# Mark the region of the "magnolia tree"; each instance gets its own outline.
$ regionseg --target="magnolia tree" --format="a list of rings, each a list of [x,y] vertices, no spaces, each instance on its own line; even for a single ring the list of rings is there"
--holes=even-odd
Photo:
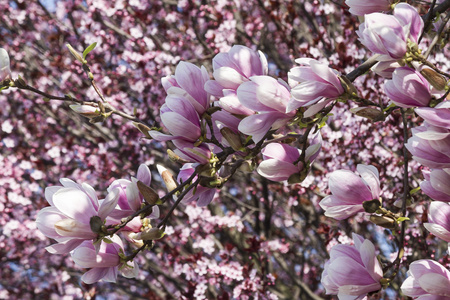
[[[0,299],[92,299],[97,296],[110,299],[403,299],[450,299],[449,245],[450,241],[450,165],[449,38],[450,0],[401,2],[385,0],[357,1],[166,1],[3,1],[0,57],[1,110],[0,209]]]

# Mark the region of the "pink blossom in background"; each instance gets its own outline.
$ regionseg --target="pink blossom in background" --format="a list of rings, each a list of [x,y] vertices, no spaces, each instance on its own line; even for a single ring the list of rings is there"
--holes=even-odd
[[[10,63],[10,59],[8,53],[4,48],[0,48],[0,81],[2,81],[6,79],[11,77]]]
[[[381,288],[380,280],[383,276],[382,268],[376,256],[374,245],[370,241],[365,239],[361,236],[354,233],[352,234],[354,245],[346,245],[340,244],[333,246],[330,252],[330,260],[326,262],[322,276],[321,282],[325,288],[327,294],[337,295],[339,299],[363,299],[368,293],[380,290]]]
[[[288,123],[294,117],[295,112],[286,113],[286,107],[290,98],[290,93],[289,88],[286,83],[268,76],[254,76],[249,79],[251,80],[241,84],[237,90],[237,96],[241,104],[250,109],[259,113],[245,117],[240,123],[238,128],[240,132],[251,136],[255,143],[259,142],[269,130],[276,130]]]
[[[91,284],[102,280],[110,282],[116,282],[119,272],[124,276],[128,278],[133,278],[137,276],[140,269],[135,261],[131,266],[121,261],[119,254],[123,253],[124,246],[122,241],[117,235],[110,238],[111,242],[106,243],[103,240],[98,250],[98,252],[91,241],[85,241],[71,253],[71,257],[77,265],[83,268],[90,268],[80,279],[87,284]]]
[[[425,181],[420,182],[420,187],[423,192],[431,198],[439,201],[450,202],[450,169],[446,168],[444,169],[434,169],[430,171],[423,171]]]
[[[430,85],[428,82],[420,73],[413,69],[408,67],[401,67],[394,70],[392,76],[392,80],[387,80],[385,83],[385,91],[387,95],[396,105],[404,108],[428,106],[432,98],[430,89]]]
[[[209,93],[219,98],[224,96],[224,90],[236,90],[243,83],[249,80],[250,77],[254,76],[267,75],[268,71],[268,64],[265,56],[261,51],[257,52],[245,46],[240,45],[236,45],[231,48],[229,52],[217,54],[213,59],[213,74],[214,80],[209,80],[205,85],[205,90]]]
[[[316,103],[325,97],[329,101],[337,98],[345,92],[338,77],[339,73],[335,70],[330,68],[325,64],[313,59],[307,58],[300,58],[295,60],[295,62],[303,66],[293,68],[288,72],[289,83],[292,88],[291,92],[292,98],[289,100],[286,111],[289,112],[303,106],[309,106]]]
[[[210,103],[209,94],[204,89],[204,85],[209,79],[209,74],[203,66],[200,68],[191,63],[182,61],[176,66],[175,75],[172,75],[162,78],[162,84],[168,95],[180,95],[189,100],[199,115],[203,114],[209,107]]]
[[[330,174],[328,183],[331,194],[320,201],[320,205],[325,211],[325,216],[331,217],[338,220],[345,219],[359,212],[364,212],[363,202],[380,198],[381,191],[378,171],[374,166],[358,164],[357,169],[359,176],[352,172],[347,170],[339,170],[335,171]]]
[[[46,199],[51,206],[46,207],[39,211],[36,221],[37,227],[42,233],[48,237],[55,239],[58,243],[45,248],[51,253],[58,254],[65,254],[69,252],[86,240],[91,240],[96,238],[98,235],[91,230],[90,222],[92,217],[97,216],[103,221],[115,207],[119,198],[119,189],[113,189],[104,200],[99,201],[93,188],[85,183],[80,185],[66,178],[59,180],[63,186],[46,187],[45,194]]]
[[[258,167],[257,172],[262,176],[273,181],[282,181],[290,179],[291,175],[300,173],[305,167],[301,161],[298,161],[302,152],[300,149],[284,144],[274,143],[270,143],[262,150],[263,160]],[[305,161],[312,163],[319,153],[322,145],[322,141],[320,133],[319,131],[311,140],[310,145],[306,150]],[[292,183],[296,183],[295,179]]]
[[[354,15],[363,16],[367,14],[378,12],[388,11],[391,7],[392,1],[388,0],[345,0],[345,4],[349,6],[349,12]]]
[[[450,205],[447,203],[437,201],[433,201],[430,205],[428,212],[428,223],[423,224],[426,229],[439,238],[445,241],[450,243]]]
[[[401,287],[402,292],[407,296],[412,297],[415,299],[420,299],[429,300],[427,299],[443,300],[450,299],[450,271],[436,261],[425,259],[415,261],[410,264],[408,273],[409,277],[404,281]]]

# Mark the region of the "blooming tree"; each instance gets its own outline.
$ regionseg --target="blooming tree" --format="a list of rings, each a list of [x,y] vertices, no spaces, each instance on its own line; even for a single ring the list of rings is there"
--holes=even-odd
[[[450,249],[450,141],[449,70],[450,0],[432,1],[265,1],[50,1],[9,1],[1,3],[2,17],[0,59],[1,118],[0,233],[0,298],[17,299],[45,298],[178,299],[383,299],[391,298],[450,299],[449,253]]]

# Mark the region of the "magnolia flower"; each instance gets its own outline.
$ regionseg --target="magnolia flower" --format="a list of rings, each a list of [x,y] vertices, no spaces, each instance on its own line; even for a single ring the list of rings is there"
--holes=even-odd
[[[243,83],[249,80],[251,76],[267,75],[268,71],[268,64],[264,54],[259,51],[257,52],[247,47],[240,45],[235,45],[226,53],[218,53],[213,59],[213,74],[214,80],[209,80],[204,87],[206,91],[219,98],[224,96],[224,90],[236,90]]]
[[[381,193],[378,170],[373,166],[358,164],[357,169],[359,176],[352,172],[347,170],[338,170],[331,173],[329,177],[329,188],[332,194],[332,195],[325,197],[319,204],[325,211],[325,216],[331,217],[338,220],[345,219],[359,212],[364,211],[363,202],[372,200],[379,199]]]
[[[210,188],[199,185],[195,189],[191,189],[185,196],[182,201],[185,203],[189,203],[193,201],[197,200],[197,206],[201,207],[206,206],[212,201],[216,192],[216,188]],[[188,164],[184,164],[179,173],[177,179],[178,182],[184,182],[194,173],[195,169],[194,165],[190,163],[186,163]],[[193,179],[195,181],[197,177]]]
[[[392,60],[390,61],[381,61],[375,64],[371,69],[373,71],[378,75],[383,77],[387,79],[392,79],[393,72],[398,68],[402,66],[397,62],[398,61]]]
[[[280,181],[289,180],[289,183],[295,183],[300,181],[302,176],[300,176],[301,171],[305,169],[303,162],[299,161],[300,156],[302,152],[300,149],[284,144],[274,143],[270,143],[261,151],[264,160],[259,165],[257,170],[260,175],[268,179],[275,181]],[[319,153],[322,145],[322,139],[319,131],[310,141],[310,146],[306,149],[305,162],[312,163]]]
[[[256,114],[248,116],[241,121],[238,128],[240,132],[251,136],[256,143],[259,142],[270,129],[277,129],[283,126],[291,120],[295,114],[294,112],[286,113],[286,107],[290,98],[289,88],[284,82],[275,80],[274,78],[267,76],[252,76],[250,80],[240,85],[237,91],[238,98],[241,104],[250,109],[259,112]]]
[[[325,263],[325,267],[322,276],[321,282],[325,289],[327,294],[337,295],[339,299],[362,299],[370,292],[377,291],[381,289],[380,281],[383,276],[382,268],[376,257],[374,245],[369,240],[365,240],[362,236],[353,233],[352,235],[354,242],[353,246],[339,244],[332,247],[330,254],[330,260]]]
[[[440,103],[433,108],[426,107],[416,108],[415,112],[421,117],[429,124],[438,127],[444,128],[450,130],[450,101],[445,101]]]
[[[405,3],[398,3],[395,8],[393,15],[388,15],[380,13],[372,13],[365,16],[365,22],[361,24],[357,33],[361,42],[371,51],[382,55],[377,60],[382,61],[397,60],[403,58],[407,50],[407,42],[410,38],[413,42],[417,42],[418,37],[423,29],[423,22],[415,8]]]
[[[110,282],[116,282],[119,270],[126,278],[133,278],[137,276],[140,269],[135,261],[131,266],[121,260],[120,254],[123,253],[124,246],[121,240],[118,236],[114,235],[108,243],[102,241],[99,249],[96,249],[91,241],[85,241],[71,253],[72,258],[77,265],[83,268],[91,268],[81,278],[82,281],[87,284],[91,284],[102,280]]]
[[[62,187],[46,187],[45,194],[46,199],[51,206],[43,209],[38,213],[36,223],[39,230],[48,237],[55,239],[58,243],[50,246],[45,249],[51,253],[58,254],[68,253],[86,240],[93,240],[99,235],[91,230],[91,219],[97,216],[103,222],[117,204],[119,197],[119,190],[115,189],[109,193],[105,199],[100,201],[98,200],[94,189],[86,183],[80,185],[66,178],[60,180]]]
[[[209,94],[204,89],[204,85],[209,79],[209,75],[205,68],[202,65],[201,69],[191,63],[181,61],[177,66],[175,71],[175,75],[167,76],[162,79],[162,84],[168,95],[180,95],[187,99],[193,106],[199,115],[201,115],[209,108],[210,102]]]
[[[88,105],[72,104],[74,105],[69,105],[70,108],[77,113],[82,115],[83,116],[88,118],[91,119],[95,118],[101,115],[101,113],[98,107],[95,107]]]
[[[430,172],[431,171],[423,171],[424,179],[426,180],[420,183],[420,187],[423,192],[430,197],[435,200],[447,202],[450,202],[450,171],[449,167],[444,169],[434,169]]]
[[[432,98],[429,83],[420,73],[409,67],[401,67],[394,70],[392,76],[392,80],[387,80],[385,84],[385,91],[387,95],[396,105],[404,108],[428,106]]]
[[[432,299],[441,300],[450,299],[450,271],[437,262],[432,260],[424,259],[411,263],[409,269],[408,274],[410,275],[403,283],[401,287],[402,292],[406,295],[413,298],[427,300]]]
[[[10,59],[8,54],[7,52],[4,48],[0,48],[0,82],[11,77],[10,63]]]
[[[301,58],[294,60],[298,63],[304,65],[302,66],[292,68],[288,74],[289,82],[292,87],[291,93],[292,97],[289,101],[286,111],[289,112],[303,106],[308,106],[316,103],[323,98],[327,98],[327,103],[333,99],[337,98],[344,93],[344,89],[342,86],[338,76],[340,74],[335,70],[330,68],[325,64],[313,59],[307,58]]]
[[[349,7],[349,12],[354,15],[363,16],[367,14],[378,12],[386,11],[390,10],[392,2],[391,0],[346,0],[345,2]]]
[[[447,203],[437,201],[433,201],[430,205],[428,212],[428,223],[423,224],[426,229],[436,236],[445,241],[450,243],[450,205]]]
[[[165,141],[179,139],[195,142],[200,137],[201,133],[200,119],[198,114],[191,102],[183,96],[175,94],[171,94],[166,97],[165,101],[160,110],[160,114],[161,120],[164,125],[172,135],[168,135],[158,132],[160,131],[149,131],[149,134],[155,139],[159,141]]]
[[[412,129],[412,136],[405,145],[409,152],[413,155],[413,159],[425,166],[438,169],[445,168],[450,168],[450,130],[442,127],[436,127],[424,121],[424,124],[418,127]]]

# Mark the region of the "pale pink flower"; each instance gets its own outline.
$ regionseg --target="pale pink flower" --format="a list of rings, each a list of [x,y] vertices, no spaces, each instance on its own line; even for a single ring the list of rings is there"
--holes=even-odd
[[[396,105],[404,108],[428,106],[432,98],[432,95],[430,89],[430,85],[428,82],[420,73],[413,69],[408,67],[402,67],[395,69],[392,75],[392,80],[387,80],[385,84],[385,91],[387,95]]]
[[[337,295],[339,299],[362,299],[370,292],[374,292],[381,289],[380,281],[383,276],[382,268],[376,256],[375,249],[373,243],[359,235],[352,233],[354,245],[346,245],[340,244],[333,246],[330,252],[330,260],[325,263],[325,267],[322,276],[321,282],[325,289],[327,294]]]
[[[450,205],[447,203],[437,201],[433,201],[430,205],[428,212],[428,223],[423,224],[426,229],[439,238],[445,241],[450,243]]]
[[[197,146],[192,142],[181,139],[171,141],[178,148],[174,150],[174,153],[181,157],[183,159],[189,162],[204,164],[209,163],[212,154],[210,149],[207,144],[203,143]]]
[[[270,129],[275,130],[283,126],[291,120],[294,116],[296,112],[286,113],[286,107],[290,98],[289,87],[283,82],[268,76],[252,76],[250,80],[240,85],[237,91],[237,95],[241,104],[250,109],[259,112],[256,114],[248,116],[241,121],[238,128],[240,132],[251,136],[256,143],[259,142]]]
[[[182,61],[176,66],[175,75],[167,76],[162,79],[162,84],[168,95],[179,95],[189,100],[199,115],[201,115],[209,108],[210,102],[210,96],[204,89],[204,85],[209,79],[209,74],[203,66],[200,68],[191,63]]]
[[[305,167],[301,161],[298,161],[302,152],[300,149],[284,144],[274,143],[270,143],[261,151],[264,160],[258,166],[257,172],[262,176],[273,181],[282,181],[290,179],[291,176],[295,174],[299,174]],[[319,153],[321,148],[322,142],[320,131],[311,140],[311,144],[306,150],[305,161],[312,163]],[[293,179],[292,183],[298,182]]]
[[[6,79],[10,79],[11,77],[10,63],[10,59],[8,54],[6,50],[4,48],[0,48],[0,82]]]
[[[267,75],[268,71],[268,65],[265,56],[261,51],[257,52],[247,47],[240,45],[235,45],[226,53],[218,53],[213,59],[213,74],[214,80],[206,81],[205,88],[206,91],[219,98],[224,96],[223,90],[236,90],[243,83],[249,80],[251,76]]]
[[[450,169],[446,168],[442,169],[434,169],[430,171],[423,171],[423,175],[426,180],[420,183],[421,190],[427,195],[433,199],[439,201],[450,202]]]
[[[349,12],[354,15],[363,16],[367,14],[378,12],[388,11],[391,7],[392,1],[388,0],[346,0],[345,2],[349,7]]]
[[[445,101],[440,103],[433,108],[425,107],[415,108],[415,112],[421,117],[429,124],[437,127],[441,127],[450,130],[450,101]]]
[[[87,284],[91,284],[103,280],[109,282],[116,282],[119,271],[124,276],[128,278],[133,278],[137,276],[140,269],[135,261],[132,266],[122,262],[119,254],[123,252],[124,246],[121,240],[118,236],[114,235],[108,243],[102,241],[99,249],[96,249],[91,241],[85,241],[71,253],[72,258],[77,265],[83,268],[91,268],[81,278],[82,281]]]
[[[201,207],[206,206],[212,201],[216,192],[216,188],[210,188],[199,185],[195,189],[191,189],[182,200],[185,203],[189,203],[193,201],[197,200],[197,206]],[[194,173],[195,169],[195,165],[190,163],[186,163],[188,164],[184,164],[179,173],[177,179],[178,182],[184,182]],[[194,180],[195,181],[197,177],[195,177]]]
[[[300,107],[309,106],[318,102],[322,99],[327,98],[328,102],[337,98],[344,93],[344,90],[339,79],[339,73],[335,70],[330,68],[325,64],[313,59],[307,58],[301,58],[294,60],[298,63],[304,65],[302,66],[292,68],[288,74],[289,82],[292,87],[291,93],[292,97],[288,103],[286,111],[290,112]]]
[[[45,194],[46,199],[51,206],[43,209],[38,213],[36,223],[39,230],[46,236],[56,240],[58,243],[45,248],[51,253],[62,254],[69,252],[86,240],[92,240],[96,238],[98,234],[91,230],[90,222],[92,217],[98,216],[103,222],[116,205],[119,197],[119,190],[116,189],[110,192],[104,200],[99,201],[93,188],[85,183],[80,185],[66,178],[60,180],[62,187],[46,187]]]
[[[332,194],[324,198],[319,204],[325,211],[325,216],[331,217],[338,220],[345,219],[359,212],[364,212],[363,202],[372,200],[379,199],[381,193],[378,170],[373,166],[358,164],[357,169],[359,176],[352,172],[347,170],[338,170],[331,173],[329,177],[329,188]]]
[[[437,262],[429,259],[424,259],[416,261],[410,264],[408,274],[410,275],[403,283],[401,287],[402,292],[407,296],[412,297],[415,299],[432,300],[450,300],[450,271]]]

